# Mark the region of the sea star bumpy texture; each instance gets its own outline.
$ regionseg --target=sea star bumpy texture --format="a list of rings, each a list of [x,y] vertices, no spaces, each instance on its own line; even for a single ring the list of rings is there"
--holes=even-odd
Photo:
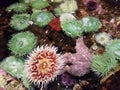
[[[61,74],[63,67],[63,61],[61,55],[62,54],[57,54],[57,48],[53,46],[49,46],[45,45],[45,47],[43,44],[43,46],[35,48],[33,52],[29,54],[28,58],[25,65],[25,72],[26,72],[29,79],[29,80],[35,84],[36,84],[41,87],[42,90],[43,86],[48,84],[49,82],[54,80],[57,75]]]
[[[92,56],[92,55],[89,51],[89,50],[85,45],[83,41],[83,38],[78,38],[76,42],[76,48],[75,46],[76,51],[77,52],[73,54],[71,53],[66,53],[63,55],[63,59],[65,62],[66,66],[65,67],[65,71],[66,71],[75,76],[82,76],[89,72],[91,64]]]
[[[31,50],[35,47],[36,43],[36,41],[37,41],[35,36],[32,32],[26,31],[27,32],[22,32],[12,35],[12,38],[9,40],[8,45],[9,49],[13,52],[12,53],[18,56],[23,56],[29,53],[30,51],[31,53]]]

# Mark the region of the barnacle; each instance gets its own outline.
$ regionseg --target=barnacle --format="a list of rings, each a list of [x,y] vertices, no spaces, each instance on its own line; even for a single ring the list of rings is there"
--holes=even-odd
[[[107,53],[105,53],[102,55],[97,55],[93,58],[91,66],[92,71],[94,71],[97,75],[104,76],[108,74],[111,70],[115,69],[115,68],[117,65],[117,61],[115,59],[114,55],[111,54],[106,52]]]
[[[5,58],[3,62],[1,62],[0,66],[10,74],[15,77],[17,78],[21,78],[23,74],[24,64],[24,59],[23,58],[19,58],[14,56],[10,56],[6,58]]]
[[[15,14],[12,18],[10,22],[10,26],[15,30],[20,31],[26,29],[30,24],[29,25],[30,15],[28,14]]]
[[[32,33],[28,31],[24,32],[22,32],[20,33],[14,34],[10,40],[9,40],[8,45],[9,49],[13,52],[12,53],[18,56],[23,56],[27,54],[35,47],[36,43],[36,38],[33,33]]]
[[[34,12],[32,15],[32,19],[34,23],[35,24],[39,26],[45,26],[46,25],[52,20],[53,16],[50,12],[44,11],[42,12]]]
[[[38,9],[42,9],[48,6],[49,6],[48,0],[35,0],[30,3],[33,8]]]
[[[12,11],[16,13],[25,13],[27,11],[28,7],[26,4],[22,3],[15,3],[13,4],[8,7],[7,7],[6,11],[8,12],[12,12]]]
[[[111,53],[116,56],[114,57],[117,58],[119,61],[120,59],[120,40],[119,39],[115,39],[110,42],[112,43],[109,43],[106,47],[106,52],[110,52]]]
[[[99,19],[91,16],[85,16],[87,17],[83,17],[79,22],[81,22],[83,25],[85,32],[91,32],[96,31],[100,28],[101,28],[102,25]]]

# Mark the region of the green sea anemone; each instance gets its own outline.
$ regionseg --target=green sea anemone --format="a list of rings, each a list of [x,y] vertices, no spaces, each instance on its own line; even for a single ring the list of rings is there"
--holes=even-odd
[[[35,90],[34,87],[34,86],[29,80],[25,72],[23,70],[23,77],[21,78],[22,82],[27,89],[30,90]]]
[[[24,69],[24,63],[25,65],[24,61],[25,62],[23,58],[18,57],[14,56],[10,56],[6,58],[5,59],[2,63],[1,61],[0,67],[1,67],[10,74],[18,79],[21,79],[25,87],[29,89],[27,90],[34,90],[33,87],[33,86],[29,81],[26,75],[23,71]]]
[[[53,16],[50,12],[44,11],[42,12],[34,12],[32,15],[32,19],[34,23],[35,24],[39,26],[45,26],[46,25],[52,20]]]
[[[12,12],[12,11],[16,13],[25,13],[27,11],[28,7],[26,4],[22,3],[15,3],[13,4],[8,7],[7,7],[6,11],[8,12]]]
[[[51,2],[55,2],[59,3],[65,1],[63,0],[51,0]]]
[[[21,78],[23,74],[24,64],[24,59],[23,58],[19,58],[14,56],[10,56],[6,58],[5,59],[2,63],[1,61],[0,67],[1,67],[5,70],[10,74],[15,77],[19,79],[20,78]]]
[[[83,17],[79,22],[81,22],[83,25],[85,32],[91,32],[96,31],[100,28],[101,28],[102,25],[99,19],[91,16],[85,16],[87,17]]]
[[[106,46],[106,52],[109,52],[113,54],[114,56],[115,54],[115,56],[119,61],[120,59],[120,40],[119,39],[115,39],[111,41],[111,43]]]
[[[61,16],[59,15],[63,14],[62,9],[58,7],[57,6],[54,10],[54,14],[57,16]]]
[[[49,4],[48,0],[34,0],[30,3],[33,8],[38,9],[42,9],[48,6],[49,6]]]
[[[28,14],[15,14],[12,18],[10,22],[10,26],[15,30],[20,31],[26,29],[30,24],[29,25],[30,15]]]
[[[74,16],[70,13],[64,13],[60,15],[60,21],[61,23],[69,20],[76,20],[75,16]]]
[[[91,67],[92,71],[94,71],[97,75],[104,76],[108,74],[111,70],[115,69],[115,68],[117,65],[117,61],[115,59],[114,55],[113,55],[109,53],[105,53],[102,55],[97,55],[93,58]]]
[[[100,44],[101,45],[105,46],[109,44],[110,43],[112,39],[110,34],[105,32],[99,32],[101,33],[97,33],[95,36],[95,38],[96,42]]]
[[[65,0],[64,3],[63,3],[58,7],[61,8],[62,12],[65,13],[74,13],[76,9],[77,11],[78,8],[76,0]]]
[[[34,0],[19,0],[19,2],[27,4],[29,4]]]
[[[9,49],[13,52],[12,53],[18,56],[23,56],[29,53],[30,51],[31,53],[31,50],[35,47],[37,39],[36,41],[36,39],[35,35],[32,33],[28,31],[24,32],[21,32],[13,35],[11,39],[9,40],[8,45]]]
[[[79,21],[73,20],[69,20],[67,21],[61,22],[61,26],[65,34],[73,38],[79,36],[81,36],[82,32],[83,32],[82,23],[77,22]]]

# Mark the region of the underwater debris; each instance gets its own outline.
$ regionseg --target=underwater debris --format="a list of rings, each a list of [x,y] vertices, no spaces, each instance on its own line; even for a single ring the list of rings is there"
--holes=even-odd
[[[5,71],[0,67],[0,87],[5,89],[6,90],[6,89],[9,90],[27,90],[22,83],[13,77]]]

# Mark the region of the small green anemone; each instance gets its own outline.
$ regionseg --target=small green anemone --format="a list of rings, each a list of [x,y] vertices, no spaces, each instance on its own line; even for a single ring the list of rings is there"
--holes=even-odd
[[[49,4],[48,0],[35,0],[30,3],[33,8],[38,9],[42,9],[48,6],[49,6]]]
[[[54,14],[57,16],[61,16],[59,15],[63,14],[63,12],[61,8],[57,7],[54,9]]]
[[[27,89],[30,90],[35,90],[34,87],[34,86],[30,81],[27,76],[25,72],[23,70],[23,77],[21,78],[22,82]]]
[[[84,28],[85,32],[91,32],[96,31],[100,28],[101,28],[102,25],[99,19],[91,16],[88,16],[84,17],[80,20],[78,21],[82,23]]]
[[[74,13],[76,9],[77,11],[78,8],[76,0],[64,0],[64,3],[63,3],[58,7],[61,8],[62,12],[65,13]]]
[[[68,21],[64,20],[66,21],[61,22],[61,26],[65,34],[73,38],[79,36],[81,36],[83,31],[82,24],[83,23],[80,23],[77,21],[73,19],[74,20],[66,20]]]
[[[9,49],[13,52],[12,53],[18,56],[23,56],[29,53],[30,51],[31,53],[31,50],[35,47],[37,39],[36,41],[36,38],[33,33],[32,33],[28,31],[24,32],[22,32],[20,33],[14,34],[10,40],[9,39],[8,45]]]
[[[52,0],[50,1],[59,3],[65,1],[63,0]]]
[[[5,59],[3,62],[1,62],[0,66],[9,73],[13,76],[19,79],[20,78],[21,78],[23,74],[24,64],[24,59],[23,58],[19,58],[14,56],[10,56],[6,58]]]
[[[19,2],[27,4],[29,4],[34,0],[19,0]]]
[[[12,18],[10,22],[10,26],[15,30],[20,31],[26,29],[30,24],[29,25],[30,15],[28,14],[15,14]]]
[[[18,79],[21,79],[25,87],[29,89],[27,90],[34,90],[33,87],[33,85],[29,82],[28,78],[24,72],[24,68],[25,60],[22,58],[14,56],[10,56],[6,58],[5,58],[3,62],[1,62],[0,67],[1,67],[10,74]]]
[[[115,59],[114,55],[113,55],[109,53],[105,53],[102,55],[97,55],[93,58],[91,66],[92,71],[94,71],[97,75],[104,76],[108,74],[111,70],[115,69],[115,68],[117,65],[117,61]]]
[[[119,61],[120,59],[120,40],[119,39],[115,39],[111,41],[111,43],[106,46],[106,52],[110,52],[111,54],[115,55],[115,56]]]
[[[25,3],[15,3],[13,4],[8,7],[7,7],[6,11],[8,12],[12,12],[12,11],[16,13],[25,13],[27,11],[28,7]]]
[[[35,24],[39,26],[45,26],[46,25],[52,20],[53,16],[50,12],[44,11],[42,12],[34,12],[32,15],[32,19],[34,23]]]

